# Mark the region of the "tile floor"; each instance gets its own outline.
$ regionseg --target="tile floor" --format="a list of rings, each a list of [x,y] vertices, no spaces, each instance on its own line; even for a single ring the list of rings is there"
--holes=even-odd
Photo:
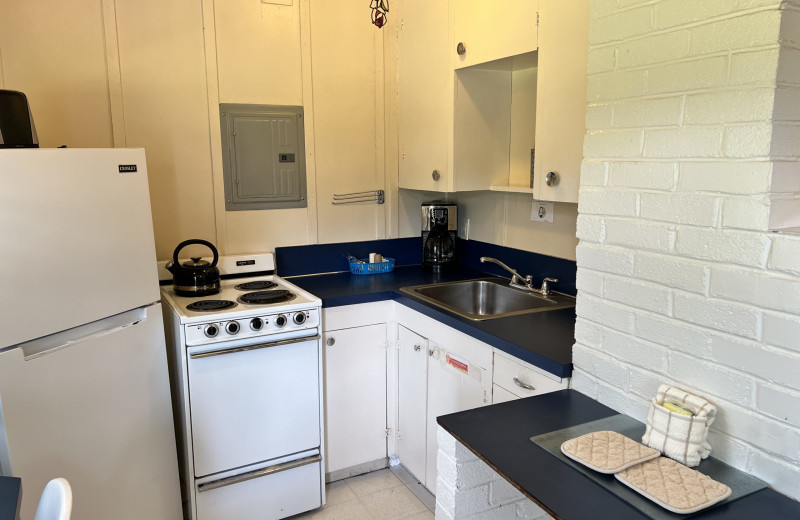
[[[320,509],[292,517],[292,520],[434,520],[435,498],[401,465],[330,483],[326,486],[327,504]]]

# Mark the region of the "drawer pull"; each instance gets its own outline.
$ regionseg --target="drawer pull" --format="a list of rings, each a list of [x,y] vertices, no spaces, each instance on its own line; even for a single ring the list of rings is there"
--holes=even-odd
[[[322,457],[318,455],[311,456],[292,461],[271,466],[261,469],[201,484],[197,486],[198,492],[204,492],[262,477],[297,468],[322,461]]]
[[[413,350],[416,352],[420,351],[421,347],[420,345],[414,345]]]
[[[513,377],[513,382],[518,386],[524,389],[534,391],[537,389],[535,387],[529,384],[525,383],[521,381],[516,377]]]

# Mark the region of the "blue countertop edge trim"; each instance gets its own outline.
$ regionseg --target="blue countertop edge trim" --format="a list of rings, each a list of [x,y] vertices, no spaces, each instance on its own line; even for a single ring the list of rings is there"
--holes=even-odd
[[[562,365],[528,350],[469,325],[453,317],[448,314],[432,308],[425,304],[393,291],[381,292],[333,298],[323,299],[322,304],[323,308],[327,308],[389,300],[393,300],[459,331],[541,369],[560,378],[571,377],[572,364]]]

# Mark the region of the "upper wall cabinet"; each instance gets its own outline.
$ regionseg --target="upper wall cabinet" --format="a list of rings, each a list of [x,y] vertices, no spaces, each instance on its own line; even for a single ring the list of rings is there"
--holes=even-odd
[[[535,142],[534,199],[577,203],[585,128],[588,37],[589,0],[539,0],[540,18]],[[547,183],[547,175],[552,171],[551,180],[552,186]]]
[[[399,5],[398,86],[399,106],[398,127],[400,153],[399,184],[401,188],[446,192],[488,190],[533,192],[535,199],[577,203],[579,176],[585,127],[586,80],[588,41],[588,0],[521,0],[502,5],[484,0],[451,0],[447,2],[408,0]],[[547,185],[547,172],[558,180]],[[535,155],[532,181],[531,157]]]
[[[399,5],[398,80],[399,186],[403,188],[443,192],[481,190],[496,184],[509,184],[510,146],[514,124],[512,116],[512,72],[516,67],[535,65],[535,52],[519,55],[519,50],[534,50],[536,46],[536,0],[512,2],[532,6],[519,9],[533,14],[516,19],[517,13],[510,17],[507,3],[500,9],[495,2],[469,0],[453,0],[446,2],[423,0],[407,0]],[[530,149],[533,141],[533,125],[528,125],[530,134],[524,147],[527,160],[525,168],[526,184],[529,180]],[[455,34],[463,35],[466,51],[461,55],[457,54]],[[486,18],[504,21],[493,26]],[[535,97],[535,82],[529,95]],[[529,120],[533,121],[534,113],[529,112]]]
[[[451,50],[455,55],[455,68],[467,67],[503,58],[537,50],[537,0],[508,0],[504,2],[485,0],[452,0],[454,15],[454,45]]]

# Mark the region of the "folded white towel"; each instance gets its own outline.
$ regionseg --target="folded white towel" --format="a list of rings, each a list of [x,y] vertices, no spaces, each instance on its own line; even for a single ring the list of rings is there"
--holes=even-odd
[[[660,450],[663,454],[690,467],[698,466],[700,461],[708,457],[712,449],[707,440],[708,430],[716,415],[716,407],[707,400],[677,388],[661,385],[650,406],[645,433],[641,442],[652,448]],[[671,403],[691,411],[695,415],[686,415],[670,411],[662,406],[665,403]]]

